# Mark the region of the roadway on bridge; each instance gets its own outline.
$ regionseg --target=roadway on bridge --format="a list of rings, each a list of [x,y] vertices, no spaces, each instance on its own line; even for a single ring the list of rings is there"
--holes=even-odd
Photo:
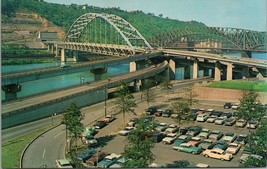
[[[87,84],[57,92],[49,93],[20,100],[4,103],[2,106],[2,114],[16,111],[34,106],[39,106],[37,105],[48,103],[53,101],[54,100],[59,99],[81,93],[81,92],[85,92],[89,90],[107,85],[107,80],[103,80],[89,84]],[[124,75],[111,78],[110,79],[110,84],[126,80],[127,79],[131,78],[145,74],[156,71],[156,70],[161,68],[166,67],[167,63],[166,62],[163,64],[158,65],[160,66],[154,67],[156,66],[151,66],[147,68],[140,70]]]

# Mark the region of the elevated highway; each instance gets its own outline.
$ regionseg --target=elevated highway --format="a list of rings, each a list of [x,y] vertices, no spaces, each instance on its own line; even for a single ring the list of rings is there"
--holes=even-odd
[[[65,90],[41,95],[21,100],[18,100],[7,103],[2,103],[2,128],[6,128],[12,126],[47,117],[55,113],[61,113],[64,107],[73,102],[76,102],[77,106],[81,107],[92,104],[102,101],[106,98],[106,94],[105,89],[114,87],[119,86],[122,82],[129,83],[156,75],[164,71],[168,68],[168,64],[166,61],[156,66],[153,66],[124,75],[111,78],[110,81],[105,80],[99,81],[89,84],[81,85],[81,86]]]

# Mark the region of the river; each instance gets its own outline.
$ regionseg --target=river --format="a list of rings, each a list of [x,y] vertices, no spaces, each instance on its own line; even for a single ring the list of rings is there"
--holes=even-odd
[[[82,72],[53,77],[49,78],[49,80],[47,79],[42,79],[29,82],[21,83],[22,87],[22,91],[17,94],[18,98],[34,95],[55,90],[72,86],[79,85],[81,82],[81,77],[84,77],[84,82],[90,82],[94,81],[94,75],[89,71],[85,71],[87,72]],[[44,68],[51,67],[60,66],[60,62],[55,62],[53,63],[34,64],[20,65],[6,65],[1,67],[2,74],[3,73],[7,73],[16,72],[35,69],[40,68]],[[106,79],[113,76],[125,74],[129,72],[129,64],[123,64],[121,65],[114,66],[112,67],[108,67],[107,72],[108,73],[103,74],[102,79]],[[267,53],[253,53],[252,58],[256,59],[267,60]],[[180,68],[176,68],[176,79],[181,79],[183,78],[184,70]],[[226,55],[229,55],[237,57],[241,57],[241,53],[234,53],[230,52],[232,53],[226,53]],[[1,94],[2,96],[2,101],[4,100],[5,94],[2,90]],[[199,77],[203,76],[203,72],[199,71]]]

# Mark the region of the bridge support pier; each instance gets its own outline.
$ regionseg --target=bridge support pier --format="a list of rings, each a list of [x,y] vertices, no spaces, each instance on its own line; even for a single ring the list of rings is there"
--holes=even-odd
[[[20,92],[21,90],[21,85],[19,84],[9,84],[11,85],[6,85],[2,86],[2,89],[5,93],[5,101],[8,101],[17,99],[17,92]]]
[[[134,92],[136,92],[140,91],[141,83],[142,83],[141,80],[134,80]]]
[[[148,65],[147,61],[138,61],[134,62],[130,62],[130,72],[135,72],[137,70],[148,67]]]
[[[199,66],[198,65],[198,61],[199,60],[195,59],[193,65],[193,79],[197,79],[198,77]]]
[[[65,49],[63,47],[61,50],[61,62],[66,62],[66,60]]]
[[[249,80],[249,67],[248,66],[244,66],[243,69],[243,77],[241,78],[245,79],[248,78]]]
[[[105,68],[97,68],[99,69],[94,69],[89,71],[94,74],[94,80],[97,81],[102,80],[102,75],[107,72],[107,69]]]
[[[233,66],[230,62],[228,65],[227,63],[227,75],[226,80],[232,80],[233,78]]]
[[[216,62],[215,65],[214,81],[221,81],[221,66],[220,62]]]
[[[175,60],[171,59],[169,61],[169,74],[170,80],[175,80],[176,78],[175,79],[176,75],[175,77],[176,73],[176,65]]]

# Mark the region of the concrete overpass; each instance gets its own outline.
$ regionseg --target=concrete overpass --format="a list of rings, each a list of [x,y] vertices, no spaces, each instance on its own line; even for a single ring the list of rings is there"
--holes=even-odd
[[[2,128],[6,128],[39,119],[50,116],[55,113],[61,113],[64,107],[73,102],[75,102],[78,107],[82,107],[96,103],[105,100],[107,92],[106,93],[106,88],[110,88],[118,86],[122,83],[120,82],[129,83],[133,82],[136,86],[139,80],[154,76],[160,73],[165,71],[168,67],[168,63],[166,61],[156,66],[151,66],[147,68],[132,72],[128,74],[114,77],[109,80],[103,80],[95,82],[88,84],[82,85],[78,87],[67,89],[63,91],[54,92],[28,98],[20,100],[17,100],[2,104]]]

